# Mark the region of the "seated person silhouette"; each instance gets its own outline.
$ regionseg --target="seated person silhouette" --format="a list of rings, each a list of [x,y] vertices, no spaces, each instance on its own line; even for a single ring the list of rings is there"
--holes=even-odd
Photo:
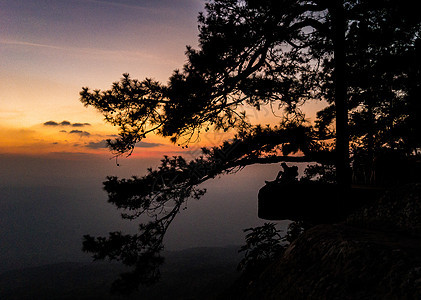
[[[284,170],[279,171],[277,176],[275,180],[273,181],[264,181],[268,184],[273,183],[290,183],[295,182],[299,179],[297,179],[298,175],[298,167],[296,166],[288,167],[286,163],[284,161],[281,165],[283,169]]]

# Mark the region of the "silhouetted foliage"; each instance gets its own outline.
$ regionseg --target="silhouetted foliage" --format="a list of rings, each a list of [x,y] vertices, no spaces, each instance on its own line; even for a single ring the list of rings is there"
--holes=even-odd
[[[277,229],[274,223],[266,223],[262,226],[245,229],[244,232],[247,233],[245,238],[247,243],[241,247],[240,252],[245,252],[245,256],[239,264],[238,267],[239,270],[245,270],[253,272],[258,272],[277,257],[283,254],[285,247],[285,239],[280,233],[281,231]]]
[[[288,225],[287,234],[285,237],[285,240],[289,243],[291,243],[297,239],[304,231],[306,229],[312,225],[310,224],[308,224],[302,221],[294,221]]]
[[[330,164],[321,164],[317,163],[319,164],[310,165],[305,169],[303,178],[301,178],[301,181],[317,181],[323,183],[335,183],[335,170],[334,165]]]
[[[186,47],[187,62],[181,71],[176,69],[165,86],[151,79],[139,81],[126,74],[107,91],[83,89],[80,94],[82,103],[95,108],[103,114],[107,122],[119,127],[119,138],[107,142],[115,155],[131,154],[136,144],[150,133],[161,135],[182,146],[194,142],[201,133],[211,130],[236,131],[235,137],[219,146],[204,148],[198,158],[188,161],[181,157],[165,158],[156,170],[149,169],[146,176],[128,179],[108,178],[104,185],[109,197],[109,201],[124,211],[122,218],[133,219],[145,216],[151,218],[140,225],[138,235],[110,234],[109,238],[85,237],[84,250],[93,253],[96,259],[117,259],[136,267],[130,288],[145,280],[139,275],[142,270],[156,278],[154,267],[160,263],[144,264],[144,259],[157,257],[163,246],[163,238],[169,225],[189,198],[199,198],[206,192],[198,187],[201,183],[218,175],[235,172],[249,164],[285,161],[315,161],[321,164],[309,168],[306,175],[310,180],[320,176],[327,182],[331,182],[334,162],[332,155],[335,151],[335,84],[334,35],[337,1],[331,0],[214,0],[206,4],[205,12],[199,15],[199,48]],[[345,20],[346,87],[354,178],[372,178],[368,174],[375,172],[375,161],[383,152],[397,152],[406,158],[421,148],[419,117],[421,113],[420,97],[421,67],[420,16],[411,4],[401,0],[344,0]],[[257,110],[265,107],[274,112],[282,112],[279,125],[271,127],[251,124],[245,110],[250,106]],[[301,108],[308,100],[324,100],[328,105],[318,113],[314,126],[306,120]],[[285,157],[294,153],[302,154],[301,158]],[[368,183],[380,183],[369,179],[363,179]]]
[[[207,4],[206,13],[199,16],[199,51],[188,46],[187,53],[188,63],[184,66],[183,71],[175,71],[169,80],[167,87],[147,79],[141,82],[129,78],[127,74],[108,91],[97,91],[91,92],[85,87],[81,93],[81,99],[84,104],[93,106],[105,114],[107,121],[120,127],[121,137],[112,149],[120,154],[130,151],[136,142],[152,131],[161,135],[171,137],[174,142],[187,143],[202,130],[241,128],[247,127],[249,123],[246,118],[243,105],[248,104],[259,110],[262,105],[279,106],[285,108],[288,117],[303,123],[305,118],[299,108],[308,99],[324,99],[326,94],[322,92],[320,84],[326,82],[321,60],[330,58],[331,52],[326,32],[330,25],[325,5],[320,4],[308,5],[295,0],[289,0],[279,6],[277,1],[214,1]],[[313,34],[305,32],[314,25]],[[328,48],[322,51],[318,48]]]
[[[240,248],[239,252],[244,252],[244,257],[240,262],[237,269],[246,271],[249,273],[254,273],[257,275],[269,264],[284,254],[285,249],[294,241],[298,238],[307,226],[301,221],[293,221],[288,226],[287,232],[285,235],[281,235],[281,230],[278,230],[275,223],[266,223],[262,226],[244,229],[244,232],[247,233],[245,237],[246,242],[247,243]]]

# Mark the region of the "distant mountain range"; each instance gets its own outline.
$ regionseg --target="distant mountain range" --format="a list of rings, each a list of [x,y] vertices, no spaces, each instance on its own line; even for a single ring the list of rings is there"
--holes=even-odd
[[[111,295],[109,291],[111,283],[117,278],[120,273],[126,271],[125,267],[117,263],[97,262],[88,263],[74,262],[67,262],[9,271],[0,274],[0,299],[126,299],[211,299],[230,286],[241,275],[235,269],[242,256],[238,252],[239,246],[232,246],[221,248],[195,248],[179,251],[165,252],[166,261],[162,269],[162,280],[153,287],[140,287],[139,292],[128,298]]]

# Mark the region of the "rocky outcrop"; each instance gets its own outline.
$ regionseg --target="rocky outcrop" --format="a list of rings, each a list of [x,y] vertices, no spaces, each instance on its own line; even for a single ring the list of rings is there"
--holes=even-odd
[[[245,274],[228,293],[224,295],[224,299],[421,299],[421,246],[420,223],[421,201],[420,203],[421,185],[412,185],[399,188],[387,194],[376,203],[357,212],[346,221],[339,224],[318,225],[306,231],[288,247],[283,256],[271,264],[261,274]]]
[[[258,199],[258,214],[260,218],[268,220],[301,220],[315,224],[321,224],[338,222],[365,205],[370,204],[377,199],[385,190],[381,188],[358,186],[354,186],[346,192],[346,197],[342,197],[342,201],[338,201],[338,195],[343,195],[343,191],[335,184],[310,181],[296,181],[287,183],[281,182],[269,182],[259,190]]]

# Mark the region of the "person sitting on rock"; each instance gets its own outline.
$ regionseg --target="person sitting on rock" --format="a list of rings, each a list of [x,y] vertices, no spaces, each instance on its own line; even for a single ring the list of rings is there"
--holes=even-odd
[[[288,167],[286,163],[284,161],[281,165],[283,169],[284,170],[279,171],[277,176],[275,180],[273,181],[266,181],[266,183],[288,183],[295,182],[297,181],[298,173],[298,167],[296,166]]]

